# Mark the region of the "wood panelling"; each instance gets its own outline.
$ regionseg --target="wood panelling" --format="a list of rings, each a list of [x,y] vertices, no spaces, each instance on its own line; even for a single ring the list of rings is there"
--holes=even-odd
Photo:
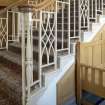
[[[99,96],[103,98],[105,98],[105,25],[104,25],[101,30],[97,33],[95,37],[91,42],[85,43],[80,43],[80,46],[78,46],[77,47],[78,50],[76,50],[76,61],[77,61],[79,62],[76,62],[76,79],[77,77],[76,82],[77,83],[79,84],[76,84],[76,89],[77,87],[76,93],[78,97],[76,97],[77,101],[77,104],[80,105],[83,101],[84,105],[90,105],[90,103],[85,102],[83,99],[82,94],[77,94],[84,90],[93,94],[97,96]],[[78,89],[78,86],[82,88]],[[77,78],[80,77],[82,78]],[[76,44],[78,45],[78,43]],[[79,58],[79,61],[78,60]],[[79,100],[81,101],[78,101]]]
[[[74,77],[75,79],[74,74],[74,65],[70,68],[69,69],[66,73],[61,79],[58,83],[57,86],[57,105],[62,105],[68,100],[72,97],[74,96],[75,92],[74,93],[75,89],[74,83],[75,85]]]
[[[101,32],[98,32],[96,36],[91,42],[87,43],[81,43],[80,48],[80,53],[81,51],[80,55],[80,59],[81,63],[94,66],[99,67],[103,67],[104,69],[105,65],[105,26],[99,31]]]

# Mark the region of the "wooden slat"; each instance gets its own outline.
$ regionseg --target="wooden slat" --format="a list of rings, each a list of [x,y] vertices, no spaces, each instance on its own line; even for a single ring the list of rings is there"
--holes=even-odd
[[[84,73],[85,71],[84,76],[84,81],[87,82],[88,80],[88,67],[85,67]]]
[[[92,69],[91,67],[91,82],[92,84],[95,84],[95,69]],[[94,88],[94,85],[93,86],[92,88]]]
[[[102,88],[103,84],[103,72],[101,71],[99,71],[99,84]]]
[[[76,93],[75,91],[76,95],[76,103],[79,105],[81,105],[81,78],[80,65],[80,42],[77,42],[76,47],[76,58],[75,56],[76,60],[75,73],[75,86],[76,84],[75,88],[77,89],[75,89]]]

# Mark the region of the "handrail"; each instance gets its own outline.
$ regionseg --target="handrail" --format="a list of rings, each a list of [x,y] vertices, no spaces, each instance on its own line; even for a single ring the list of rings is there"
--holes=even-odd
[[[17,1],[11,4],[5,8],[0,11],[0,15],[13,7],[19,5],[21,3],[27,1],[25,0],[20,0],[18,1]]]
[[[53,7],[49,5],[54,5],[52,4],[56,1],[54,0],[44,0],[44,1],[40,3],[35,5],[33,3],[33,7],[35,11],[42,10],[50,6],[51,9]]]
[[[51,5],[56,1],[54,0],[44,0],[44,1],[38,4],[27,4],[30,5],[33,7],[33,11],[37,11],[45,9],[50,6],[51,9],[53,7],[49,5]],[[20,0],[18,1],[13,3],[7,7],[3,9],[0,11],[0,15],[13,7],[18,5],[23,2],[24,2],[28,0]]]

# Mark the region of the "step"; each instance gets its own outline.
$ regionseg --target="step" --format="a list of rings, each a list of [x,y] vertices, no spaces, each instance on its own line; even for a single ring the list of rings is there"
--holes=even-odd
[[[22,91],[22,79],[21,75],[17,74],[18,73],[11,71],[13,70],[6,68],[8,67],[4,67],[4,66],[0,64],[0,91],[2,91],[4,95],[6,95],[8,99],[12,101],[14,104],[6,104],[9,105],[21,105],[21,101]],[[2,105],[1,103],[0,105]]]
[[[15,105],[13,101],[6,95],[8,94],[6,94],[2,91],[0,91],[0,105]]]
[[[93,105],[98,105],[104,101],[104,99],[89,92],[83,91],[83,97],[82,95],[83,99],[83,100],[87,101],[87,102],[92,104]]]
[[[16,53],[19,55],[21,55],[21,44],[19,43],[13,43],[9,44],[9,51]],[[33,55],[34,61],[38,62],[39,58],[38,59],[39,53],[39,48],[36,46],[34,46],[33,49]],[[46,61],[46,53],[44,51],[44,56],[43,56]],[[53,56],[53,53],[50,54]]]
[[[105,105],[105,100],[99,104],[100,105]]]
[[[0,63],[4,64],[5,66],[9,66],[7,67],[14,70],[15,68],[15,71],[20,73],[21,71],[21,56],[17,54],[10,51],[0,51]]]
[[[14,43],[9,44],[9,51],[16,53],[21,56],[22,52],[21,54],[21,43],[14,42]],[[38,47],[36,46],[34,46],[33,51],[34,51],[33,54],[34,60],[38,62],[38,52],[39,54]]]
[[[90,41],[91,37],[93,33],[94,32],[89,31],[88,32],[84,32],[84,42],[86,42]]]
[[[104,23],[103,22],[105,23],[105,15],[101,15],[100,18],[100,23]]]
[[[10,51],[0,51],[0,63],[8,68],[12,70],[12,72],[16,72],[16,73],[21,75],[22,71],[22,61],[21,56],[17,54]],[[34,73],[33,71],[34,79],[35,80],[39,79],[38,78],[38,71],[37,73],[38,69],[38,64],[35,60],[34,62],[34,66],[33,67]]]
[[[96,32],[97,30],[98,29],[99,29],[102,24],[100,23],[92,23],[92,32]]]

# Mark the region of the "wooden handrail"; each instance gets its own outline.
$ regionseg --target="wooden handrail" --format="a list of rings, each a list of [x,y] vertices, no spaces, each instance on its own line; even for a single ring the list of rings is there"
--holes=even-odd
[[[56,0],[44,0],[43,2],[36,5],[32,4],[34,5],[32,5],[35,11],[37,11],[45,9],[50,6],[50,8],[52,8],[51,5],[53,5],[55,1]]]
[[[52,5],[53,5],[55,1],[56,0],[45,0],[43,1],[38,4],[28,4],[27,0],[20,0],[18,1],[13,3],[7,7],[3,9],[0,11],[0,15],[10,9],[18,5],[26,2],[27,4],[28,5],[33,7],[33,11],[37,11],[46,9],[48,7],[52,8],[51,4]]]
[[[5,8],[0,11],[0,15],[10,9],[26,1],[27,0],[19,0],[11,4]]]

